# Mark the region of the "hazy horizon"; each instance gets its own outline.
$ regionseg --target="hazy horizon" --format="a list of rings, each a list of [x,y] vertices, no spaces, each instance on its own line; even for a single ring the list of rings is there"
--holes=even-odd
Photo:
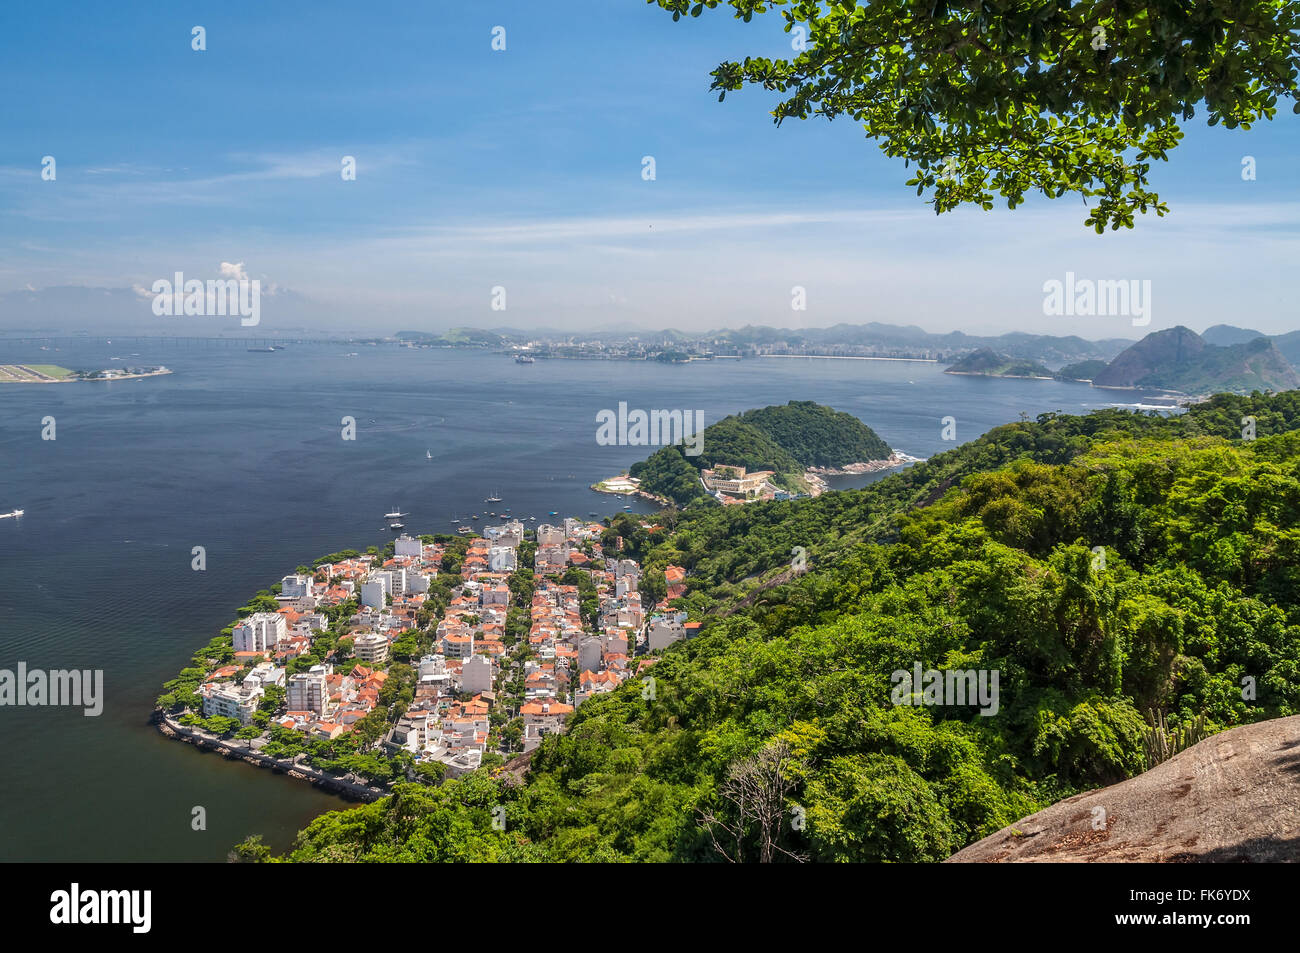
[[[1020,209],[935,214],[904,184],[911,172],[883,155],[854,122],[770,122],[771,95],[750,89],[718,103],[708,73],[727,56],[789,52],[777,18],[742,24],[722,14],[679,25],[658,8],[583,0],[565,18],[509,1],[421,11],[381,5],[361,22],[350,6],[322,2],[309,18],[279,8],[159,14],[144,9],[89,9],[70,21],[55,8],[23,8],[0,41],[0,72],[10,93],[0,158],[0,329],[44,325],[120,332],[126,319],[195,335],[239,332],[239,322],[211,317],[156,319],[148,310],[153,282],[173,276],[214,279],[226,268],[262,282],[262,330],[307,325],[325,334],[504,326],[572,331],[615,325],[694,332],[752,324],[796,329],[875,321],[974,334],[1008,332],[1130,339],[1180,324],[1196,329],[1227,322],[1274,334],[1297,329],[1288,280],[1300,233],[1300,188],[1289,174],[1300,139],[1300,118],[1285,112],[1245,133],[1192,121],[1169,163],[1153,162],[1153,182],[1172,212],[1138,217],[1135,229],[1098,236],[1085,227],[1082,201],[1031,199]],[[1070,273],[1089,279],[1151,281],[1152,321],[1140,329],[1121,317],[1054,317],[1043,314],[1044,284]],[[70,304],[65,288],[113,289],[102,309]],[[206,50],[190,49],[194,21],[206,30]],[[506,311],[491,310],[494,288],[508,290]],[[506,29],[506,50],[491,49],[496,26]],[[791,310],[795,287],[806,292],[806,311]],[[1255,160],[1256,179],[1241,176],[1245,157]],[[55,159],[55,178],[42,177],[44,158]],[[355,180],[342,176],[347,156],[355,161]]]

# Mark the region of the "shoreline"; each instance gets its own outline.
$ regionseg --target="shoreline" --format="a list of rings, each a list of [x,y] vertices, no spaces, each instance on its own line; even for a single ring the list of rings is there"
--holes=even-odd
[[[84,382],[108,382],[124,380],[139,379],[170,375],[174,373],[171,369],[158,371],[142,374],[127,374],[119,375],[109,378],[72,378],[65,382],[83,381]]]
[[[306,781],[314,787],[349,801],[373,802],[389,795],[390,791],[378,785],[367,785],[333,775],[293,759],[277,759],[246,747],[241,749],[234,742],[222,739],[197,729],[181,725],[176,722],[161,709],[155,707],[151,719],[164,738],[192,745],[205,753],[216,753],[228,760],[240,760],[255,767],[267,769],[295,780]]]
[[[925,458],[919,458],[894,450],[888,458],[846,464],[841,467],[810,467],[806,469],[805,473],[813,473],[823,476],[859,475],[888,469],[908,463],[920,462]]]
[[[598,482],[588,487],[595,492],[621,496],[635,496],[643,498],[662,506],[677,508],[670,500],[640,488],[639,484],[629,483],[633,479],[625,473]],[[608,484],[617,481],[623,481],[633,489],[617,489],[609,487]]]
[[[755,354],[756,359],[780,358],[793,359],[831,359],[854,360],[883,361],[923,363],[929,363],[936,364],[941,362],[937,359],[902,357],[866,356],[856,355],[824,355],[802,354]]]
[[[0,377],[0,383],[15,384],[52,384],[86,382],[106,382],[141,379],[174,374],[172,370],[168,369],[141,374],[123,374],[105,378],[97,378],[74,376],[59,378],[38,379],[28,378],[15,379],[6,377]]]
[[[846,464],[840,467],[812,467],[806,468],[803,475],[804,479],[813,489],[812,496],[816,497],[832,489],[824,478],[830,476],[855,476],[895,469],[910,463],[919,462],[924,458],[916,458],[895,449],[888,458]]]
[[[961,371],[946,369],[943,373],[958,376],[973,376],[1000,379],[1043,380],[1056,380],[1053,376],[1034,375],[1024,375],[996,374],[983,372]]]

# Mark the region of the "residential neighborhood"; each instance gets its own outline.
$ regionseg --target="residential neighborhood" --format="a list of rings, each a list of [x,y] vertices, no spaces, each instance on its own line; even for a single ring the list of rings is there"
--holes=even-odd
[[[654,661],[653,655],[699,630],[668,603],[685,593],[685,570],[671,565],[663,574],[662,601],[643,605],[641,566],[616,550],[605,552],[606,525],[571,518],[530,529],[517,519],[483,528],[481,536],[399,536],[383,551],[339,553],[290,574],[251,602],[225,634],[195,659],[213,659],[189,693],[197,669],[186,669],[159,703],[174,702],[164,718],[178,728],[234,739],[255,755],[389,781],[399,765],[408,777],[454,778],[535,750],[547,735],[562,733],[576,710],[594,695],[611,692]],[[342,755],[327,743],[341,740],[353,742]]]

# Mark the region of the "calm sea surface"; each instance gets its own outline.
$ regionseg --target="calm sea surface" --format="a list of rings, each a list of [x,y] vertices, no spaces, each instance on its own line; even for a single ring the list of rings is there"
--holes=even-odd
[[[147,723],[154,698],[199,647],[217,634],[249,596],[321,554],[386,542],[383,513],[400,507],[409,532],[450,532],[468,516],[509,507],[512,517],[613,515],[626,501],[587,489],[647,455],[647,448],[597,446],[595,414],[624,400],[630,408],[704,410],[706,423],[745,409],[798,400],[814,400],[857,415],[897,449],[921,458],[953,446],[940,440],[940,417],[954,415],[962,443],[1007,420],[1051,410],[1076,413],[1126,400],[1077,384],[951,376],[932,364],[845,360],[767,359],[668,366],[647,363],[546,361],[521,366],[500,355],[345,345],[302,345],[271,353],[250,353],[243,347],[99,342],[47,351],[0,342],[0,363],[53,363],[76,368],[165,363],[175,375],[138,381],[0,386],[0,513],[23,507],[25,517],[0,521],[0,667],[103,669],[105,706],[99,718],[68,708],[0,708],[5,767],[0,779],[0,860],[223,860],[233,844],[254,832],[280,850],[318,813],[347,805],[302,783],[165,740]],[[191,548],[206,546],[207,572],[191,571]],[[356,441],[340,439],[344,415],[357,420]],[[191,830],[193,807],[206,808],[207,831]],[[41,440],[42,418],[55,417],[56,440]],[[836,487],[860,486],[875,476],[833,480]],[[483,503],[495,491],[503,503]]]

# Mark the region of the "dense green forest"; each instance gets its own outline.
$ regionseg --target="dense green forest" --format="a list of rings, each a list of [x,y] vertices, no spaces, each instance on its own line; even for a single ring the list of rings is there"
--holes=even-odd
[[[775,482],[795,491],[803,488],[802,473],[808,467],[841,467],[847,464],[888,458],[892,451],[884,441],[856,417],[809,401],[792,401],[783,406],[773,406],[729,416],[705,428],[700,456],[687,456],[682,445],[667,445],[630,469],[630,475],[639,479],[643,488],[684,507],[696,502],[709,503],[713,500],[699,482],[699,471],[720,464],[775,472]]]
[[[1204,721],[1208,730],[1300,712],[1300,393],[1278,395],[1218,396],[1174,418],[1113,410],[1077,417],[1050,414],[1008,425],[868,487],[809,500],[667,513],[668,533],[635,533],[622,515],[613,522],[654,573],[670,560],[690,569],[686,607],[704,626],[698,638],[675,645],[644,676],[581,705],[564,736],[546,738],[525,774],[481,772],[435,787],[399,783],[385,801],[321,816],[302,833],[286,860],[705,860],[934,861],[1062,797],[1141,772],[1150,713],[1161,713],[1174,728]],[[935,669],[996,670],[1001,702],[991,717],[971,705],[911,706],[891,702],[891,674],[918,664]],[[806,552],[806,569],[790,568],[795,547]],[[1243,438],[1243,417],[1253,417],[1255,439]]]

